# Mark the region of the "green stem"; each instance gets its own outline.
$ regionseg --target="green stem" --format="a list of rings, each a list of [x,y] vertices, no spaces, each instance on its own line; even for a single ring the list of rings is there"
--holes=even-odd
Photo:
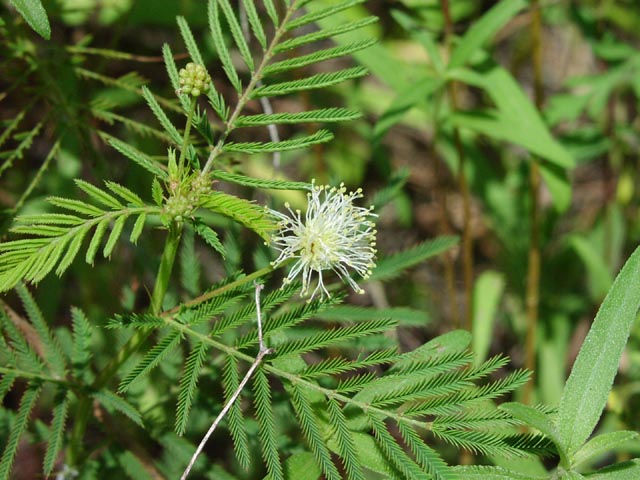
[[[239,286],[259,278],[269,273],[274,270],[274,266],[268,266],[236,280],[217,289],[205,293],[187,302],[182,303],[178,306],[164,312],[163,311],[162,317],[171,316],[178,312],[182,308],[187,308],[195,306],[221,294],[234,289]],[[278,265],[278,268],[284,264],[285,263]]]
[[[530,220],[530,241],[528,255],[528,266],[525,304],[526,308],[527,328],[525,354],[525,368],[535,373],[537,351],[537,337],[539,308],[541,265],[540,236],[540,210],[539,191],[541,182],[538,163],[536,158],[532,158],[530,174],[530,199],[531,203]],[[534,94],[536,107],[541,111],[544,100],[544,96],[542,76],[542,43],[540,6],[538,0],[533,0],[532,5],[532,54],[534,77]],[[533,378],[525,386],[523,402],[529,404],[532,400],[535,379]]]
[[[169,234],[166,240],[151,299],[150,312],[156,315],[161,313],[162,305],[169,283],[182,231],[181,227],[174,224],[169,230]],[[83,439],[90,418],[92,401],[89,391],[79,399],[75,418],[75,422],[72,430],[68,460],[69,466],[77,466],[83,453]],[[153,331],[137,331],[119,351],[118,355],[104,368],[91,387],[91,392],[99,391],[116,375],[121,367],[133,353],[137,351]]]
[[[453,127],[453,138],[458,160],[458,186],[462,196],[463,216],[462,261],[465,299],[464,306],[464,327],[471,332],[473,315],[473,290],[474,274],[473,251],[473,240],[471,228],[471,195],[467,177],[465,172],[466,158],[459,128]],[[451,48],[454,32],[454,27],[450,9],[449,0],[441,0],[441,7],[445,21],[445,41],[447,48]],[[457,82],[453,81],[448,84],[448,92],[452,110],[455,112],[458,108]]]
[[[191,102],[183,137],[182,146],[178,163],[178,175],[181,181],[184,177],[184,162],[189,143],[189,137],[193,119],[197,103],[195,97],[191,97]]]

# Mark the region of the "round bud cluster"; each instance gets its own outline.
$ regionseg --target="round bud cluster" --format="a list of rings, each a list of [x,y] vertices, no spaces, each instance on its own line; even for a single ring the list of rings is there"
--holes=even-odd
[[[179,70],[179,76],[180,92],[195,97],[208,90],[211,82],[211,79],[205,68],[201,65],[190,62],[184,68]]]
[[[193,198],[189,198],[189,196],[179,195],[168,198],[165,204],[164,209],[167,216],[178,222],[182,222],[184,218],[190,216],[194,209]]]
[[[196,175],[189,185],[188,192],[180,194],[173,195],[167,199],[164,208],[164,213],[170,218],[178,222],[182,222],[185,217],[190,217],[198,205],[202,195],[208,193],[211,189],[211,181],[209,177],[205,175]]]

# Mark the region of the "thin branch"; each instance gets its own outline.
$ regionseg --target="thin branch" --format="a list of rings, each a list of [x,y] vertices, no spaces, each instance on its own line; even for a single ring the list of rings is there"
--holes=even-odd
[[[265,287],[261,284],[255,283],[255,297],[257,318],[259,345],[259,351],[252,364],[237,388],[224,407],[214,421],[198,446],[187,467],[179,480],[185,480],[210,437],[236,401],[244,388],[256,369],[260,364],[265,356],[273,352],[274,350],[265,346],[263,340],[262,322],[260,304],[260,292]]]

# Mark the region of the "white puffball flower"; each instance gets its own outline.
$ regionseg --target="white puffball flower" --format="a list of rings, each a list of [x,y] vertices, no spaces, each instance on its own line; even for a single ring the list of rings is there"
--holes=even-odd
[[[311,190],[307,195],[308,205],[306,213],[303,218],[300,210],[293,211],[288,203],[284,204],[290,215],[271,210],[272,214],[279,220],[279,230],[272,240],[272,245],[280,252],[278,258],[271,264],[275,267],[290,259],[297,259],[283,283],[288,284],[302,272],[302,289],[299,295],[304,296],[308,295],[313,273],[317,273],[318,281],[317,285],[311,294],[309,301],[319,292],[321,296],[330,296],[323,280],[323,271],[332,270],[358,293],[365,293],[351,277],[350,270],[354,271],[364,279],[368,279],[375,264],[376,229],[372,218],[377,217],[372,211],[373,207],[365,208],[354,205],[353,201],[363,197],[361,189],[348,193],[343,183],[338,187],[318,186],[312,181]]]

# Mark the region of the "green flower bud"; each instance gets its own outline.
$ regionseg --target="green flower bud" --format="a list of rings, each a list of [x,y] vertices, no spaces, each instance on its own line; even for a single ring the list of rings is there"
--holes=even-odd
[[[189,62],[184,69],[183,67],[179,72],[180,81],[179,79],[180,88],[179,93],[190,95],[196,97],[207,91],[211,82],[211,79],[204,66]]]

